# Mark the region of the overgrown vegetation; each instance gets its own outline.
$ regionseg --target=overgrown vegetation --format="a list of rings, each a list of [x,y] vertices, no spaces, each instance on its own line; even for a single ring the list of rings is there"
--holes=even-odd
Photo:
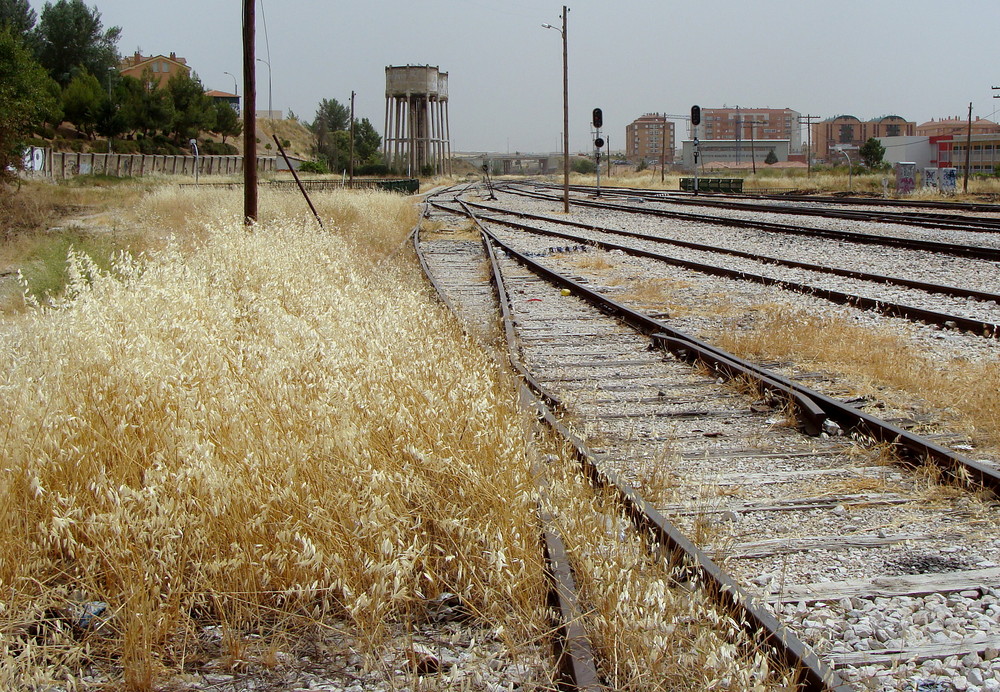
[[[879,388],[901,390],[910,396],[951,414],[954,423],[980,445],[1000,449],[1000,402],[995,393],[1000,390],[1000,371],[993,362],[954,361],[945,364],[890,333],[862,328],[835,314],[820,315],[785,306],[765,305],[757,308],[753,328],[746,330],[726,330],[715,337],[720,346],[741,356],[766,360],[788,360],[800,363],[810,363],[829,371],[848,374],[863,387],[874,400],[886,394]],[[866,358],[858,358],[858,353],[866,353]]]
[[[520,412],[494,360],[464,343],[461,333],[428,296],[413,265],[392,254],[416,217],[408,202],[394,195],[325,196],[315,201],[334,232],[318,232],[292,196],[267,198],[257,232],[247,233],[239,221],[239,199],[172,192],[155,193],[141,212],[152,223],[182,206],[196,235],[188,252],[181,243],[151,254],[145,263],[121,259],[115,279],[98,272],[87,257],[76,254],[68,296],[54,306],[3,323],[2,454],[6,482],[0,489],[0,513],[7,527],[0,541],[0,584],[5,591],[0,633],[2,686],[13,689],[78,674],[85,660],[114,662],[125,687],[150,690],[172,672],[215,656],[198,636],[203,626],[216,625],[236,644],[290,626],[306,641],[338,618],[359,634],[367,654],[421,617],[430,599],[445,591],[458,594],[486,625],[501,629],[512,648],[543,635],[541,573]],[[81,628],[73,613],[95,601],[109,605],[100,629]],[[263,664],[241,644],[249,666]]]

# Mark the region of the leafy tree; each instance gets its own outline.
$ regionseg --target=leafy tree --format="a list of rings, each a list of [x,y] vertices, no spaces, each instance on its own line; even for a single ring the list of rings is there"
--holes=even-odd
[[[121,136],[128,128],[128,122],[121,110],[119,104],[112,99],[104,98],[98,107],[96,113],[96,132],[100,135],[107,138],[112,138]]]
[[[189,75],[183,72],[178,72],[169,79],[167,87],[173,102],[174,116],[170,127],[178,143],[184,145],[189,139],[196,138],[201,131],[209,131],[214,128],[216,113],[213,100],[205,94],[204,88],[197,75]]]
[[[875,138],[870,138],[859,148],[859,153],[866,167],[872,169],[877,167],[882,163],[885,152],[884,146]]]
[[[212,131],[220,135],[224,145],[228,136],[237,137],[243,132],[243,125],[238,115],[231,105],[223,101],[215,101],[215,123]]]
[[[331,170],[340,170],[339,162],[346,157],[350,140],[347,134],[347,148],[338,145],[336,133],[345,132],[349,126],[350,112],[348,108],[334,99],[323,99],[320,103],[311,127],[316,137],[316,150],[320,157],[325,159]]]
[[[319,126],[323,124],[328,132],[332,132],[348,129],[350,120],[350,109],[337,101],[336,99],[323,99],[320,103],[314,120],[312,126],[314,132],[318,131]]]
[[[63,91],[63,107],[66,119],[75,125],[77,129],[92,139],[98,115],[98,110],[106,97],[102,88],[96,77],[85,70],[74,76]]]
[[[354,135],[354,151],[356,161],[365,164],[377,163],[381,160],[380,151],[382,140],[376,129],[367,118],[363,118],[359,121],[356,121]]]
[[[120,27],[103,28],[100,12],[96,8],[90,9],[80,0],[59,0],[54,4],[45,2],[33,38],[38,59],[60,85],[67,86],[77,71],[85,70],[94,75],[105,75],[109,68],[116,68],[120,61],[116,45],[121,31]]]
[[[18,34],[14,33],[9,27],[0,27],[0,181],[7,182],[13,179],[14,171],[23,167],[23,154],[26,138],[58,109],[49,87],[50,81],[44,69],[36,62]]]
[[[30,6],[27,0],[0,0],[0,27],[10,27],[14,36],[26,36],[34,28],[36,21],[36,13]]]

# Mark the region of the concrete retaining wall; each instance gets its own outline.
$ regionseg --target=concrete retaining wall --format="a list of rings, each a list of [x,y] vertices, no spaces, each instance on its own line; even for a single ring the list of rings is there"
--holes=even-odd
[[[169,175],[180,175],[195,176],[196,156],[170,155],[116,154],[59,152],[44,149],[40,158],[37,154],[32,158],[36,165],[25,171],[25,176],[64,179],[78,175],[99,174],[118,176]],[[237,175],[243,172],[243,157],[238,155],[226,156],[197,156],[198,175]],[[257,157],[258,172],[275,172],[276,157]]]

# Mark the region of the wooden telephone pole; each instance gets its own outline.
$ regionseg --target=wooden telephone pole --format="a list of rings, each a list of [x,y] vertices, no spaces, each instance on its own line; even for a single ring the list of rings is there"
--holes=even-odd
[[[255,0],[243,0],[243,56],[244,96],[244,216],[245,224],[249,226],[255,223],[258,215],[257,194],[256,119],[255,52]]]
[[[813,151],[812,152],[811,137],[811,126],[813,120],[818,120],[819,116],[806,115],[806,116],[799,116],[799,123],[805,122],[807,127],[807,177],[811,177],[811,163]]]

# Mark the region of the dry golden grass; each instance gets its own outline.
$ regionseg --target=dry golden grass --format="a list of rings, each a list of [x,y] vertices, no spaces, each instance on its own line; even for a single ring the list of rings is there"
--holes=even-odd
[[[691,313],[691,309],[673,297],[678,290],[691,286],[689,282],[681,281],[665,278],[637,278],[627,284],[628,288],[619,295],[620,299],[634,303],[642,310],[663,312],[675,317]]]
[[[0,489],[0,578],[4,607],[0,615],[0,687],[12,689],[78,676],[85,665],[98,665],[129,689],[151,689],[189,661],[199,661],[199,633],[205,625],[221,625],[235,659],[245,655],[251,633],[314,632],[332,617],[348,618],[373,656],[394,627],[405,627],[426,610],[426,601],[444,591],[460,594],[486,625],[502,627],[513,647],[536,640],[544,630],[542,584],[530,478],[526,468],[522,415],[495,361],[465,341],[457,327],[430,298],[413,263],[398,249],[417,216],[406,199],[384,194],[329,194],[314,199],[330,230],[321,233],[297,195],[263,195],[261,222],[249,232],[242,227],[239,192],[162,190],[122,217],[164,238],[170,229],[178,237],[140,262],[123,259],[115,279],[95,272],[86,257],[77,256],[68,295],[51,305],[1,322],[0,451],[5,482]],[[76,632],[68,623],[76,602],[109,603],[110,618],[99,631]],[[256,663],[271,661],[282,640],[268,637]]]
[[[576,266],[582,269],[599,270],[606,270],[614,268],[616,265],[608,259],[611,256],[605,251],[590,252],[578,257],[573,258],[572,263]]]
[[[944,412],[967,434],[980,445],[995,448],[1000,447],[1000,399],[995,395],[1000,389],[1000,370],[995,363],[955,361],[943,365],[888,331],[877,331],[855,326],[846,318],[818,315],[786,306],[770,305],[760,307],[753,328],[746,330],[727,330],[716,335],[717,344],[739,355],[752,358],[786,360],[812,364],[827,371],[845,374],[854,380],[859,391],[884,399],[892,395],[883,388],[899,390]]]

